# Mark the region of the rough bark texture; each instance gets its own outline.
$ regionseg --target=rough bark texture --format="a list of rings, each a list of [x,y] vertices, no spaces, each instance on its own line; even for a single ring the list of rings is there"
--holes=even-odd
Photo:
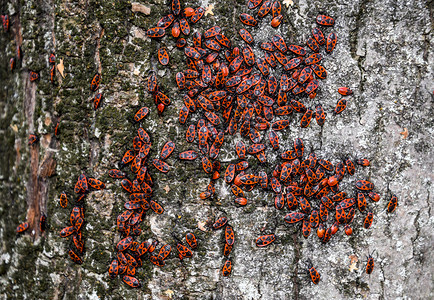
[[[34,1],[0,0],[0,11],[11,15],[10,33],[0,33],[0,217],[0,296],[10,299],[94,299],[99,298],[182,299],[433,299],[433,261],[432,174],[434,62],[433,51],[433,3],[429,1],[399,1],[395,0],[347,1],[296,0],[289,7],[283,6],[284,24],[277,29],[271,29],[268,18],[252,31],[258,44],[279,33],[290,43],[303,44],[309,34],[317,14],[325,13],[337,19],[333,30],[338,34],[338,47],[323,60],[329,76],[321,84],[317,98],[329,112],[338,100],[337,87],[348,86],[356,93],[349,100],[347,110],[339,116],[328,115],[323,129],[312,123],[306,130],[298,127],[299,117],[292,118],[290,128],[280,133],[282,149],[290,149],[294,138],[301,137],[308,149],[335,162],[347,157],[371,159],[371,167],[358,169],[357,178],[373,180],[382,199],[373,205],[374,222],[370,230],[364,230],[358,216],[352,237],[345,236],[341,229],[331,242],[323,246],[314,235],[306,240],[292,227],[286,227],[282,219],[288,211],[278,211],[273,207],[274,197],[257,189],[248,194],[248,205],[242,208],[234,206],[230,188],[220,180],[216,186],[217,198],[212,201],[199,201],[198,194],[206,188],[208,181],[199,164],[180,162],[175,155],[168,160],[172,170],[166,175],[153,171],[154,196],[165,208],[164,215],[148,214],[143,224],[141,240],[152,237],[163,243],[174,243],[172,231],[181,236],[188,231],[195,232],[200,242],[193,258],[181,263],[173,253],[161,269],[146,261],[136,276],[144,285],[138,290],[128,288],[119,278],[111,280],[106,272],[118,237],[114,220],[123,209],[123,200],[126,196],[118,182],[108,177],[107,172],[116,165],[136,134],[138,126],[131,119],[140,106],[148,106],[152,111],[142,126],[152,135],[153,145],[151,157],[156,157],[163,144],[170,139],[176,142],[177,152],[191,147],[185,142],[185,127],[179,126],[178,113],[183,101],[174,80],[176,72],[185,68],[184,54],[174,47],[175,41],[168,35],[159,43],[147,38],[144,32],[170,11],[165,1],[138,2],[152,9],[149,15],[132,11],[132,3],[124,1],[93,1],[46,0]],[[74,265],[67,255],[68,243],[57,234],[67,223],[71,206],[63,210],[58,203],[59,194],[65,190],[72,200],[74,182],[82,171],[107,183],[106,190],[91,193],[86,199],[85,252],[83,265]],[[215,4],[214,15],[208,15],[193,26],[193,30],[204,30],[218,23],[235,44],[242,45],[237,32],[241,25],[237,15],[247,11],[244,1],[187,3],[194,7]],[[221,277],[223,232],[199,231],[198,222],[211,220],[225,214],[236,231],[236,240],[232,255],[233,269],[230,278]],[[143,89],[149,70],[158,70],[158,81],[172,101],[162,116],[158,117],[152,97]],[[90,80],[97,71],[101,73],[104,98],[101,108],[94,112],[91,100],[94,94],[89,90]],[[63,59],[64,77],[57,72],[55,85],[50,84],[48,57],[54,50],[58,62]],[[219,156],[224,166],[235,157],[234,146],[240,136],[227,138]],[[266,233],[275,231],[279,239],[268,248],[260,249],[253,244],[264,228]],[[321,283],[314,285],[303,271],[309,257],[321,274]],[[170,65],[166,68],[158,64],[155,53],[160,43],[170,50]],[[363,273],[365,255],[374,250],[377,264],[370,277]],[[7,62],[15,55],[18,44],[23,48],[23,59],[12,73]],[[383,210],[393,192],[399,197],[399,205],[395,213],[389,214]],[[50,228],[42,236],[37,225],[41,211],[47,214]],[[16,236],[15,227],[26,219],[32,228],[24,235]],[[26,146],[29,133],[37,133],[41,139],[37,147]],[[28,70],[40,71],[41,79],[36,83],[29,83]],[[358,270],[349,272],[350,254],[358,257]],[[346,178],[342,188],[351,191],[355,178]],[[54,124],[60,119],[59,138],[52,138]],[[261,169],[254,158],[249,158],[253,170]],[[270,150],[269,167],[278,156]],[[408,130],[408,137],[400,133]]]

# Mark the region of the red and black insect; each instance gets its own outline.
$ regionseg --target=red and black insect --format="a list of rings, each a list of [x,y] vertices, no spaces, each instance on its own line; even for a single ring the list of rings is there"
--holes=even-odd
[[[336,45],[337,41],[337,35],[333,32],[329,34],[327,38],[326,49],[327,52],[330,53],[333,51]]]
[[[268,14],[272,7],[272,1],[268,0],[267,0],[263,2],[258,12],[257,13],[260,18],[262,18],[266,16]],[[256,2],[261,2],[258,5],[262,2],[258,1]]]
[[[303,213],[297,212],[293,212],[288,214],[287,214],[284,219],[285,221],[286,222],[290,224],[297,223],[303,220],[307,216]]]
[[[327,77],[327,73],[326,69],[322,66],[318,64],[314,64],[310,65],[310,67],[315,74],[317,76],[321,79],[325,79]]]
[[[198,157],[198,153],[196,151],[192,150],[189,150],[182,152],[179,154],[179,158],[182,160],[194,160]]]
[[[85,174],[81,174],[78,179],[76,184],[74,188],[74,192],[77,194],[83,194],[87,192],[88,190],[88,183],[87,178]]]
[[[167,245],[162,246],[157,257],[162,260],[166,259],[169,254],[170,254],[171,250],[171,246],[169,244],[165,244]]]
[[[274,242],[276,238],[275,234],[272,234],[268,235],[264,235],[257,238],[255,243],[257,247],[265,247],[269,245]]]
[[[113,259],[109,267],[109,269],[108,271],[111,278],[115,278],[118,275],[119,271],[119,265],[120,265],[118,260],[117,259]]]
[[[316,27],[312,29],[312,34],[315,39],[318,43],[320,45],[324,45],[325,43],[325,39],[324,35],[321,30],[317,27]]]
[[[197,240],[194,234],[189,232],[190,233],[187,233],[185,237],[186,239],[186,241],[191,248],[194,249],[196,248],[198,244],[197,245]]]
[[[361,166],[365,166],[365,167],[370,165],[370,161],[367,159],[358,159],[357,158],[356,163]]]
[[[68,203],[67,196],[65,192],[62,192],[59,199],[59,203],[62,208],[66,208]]]
[[[229,276],[231,273],[232,268],[232,264],[231,260],[228,259],[224,264],[222,270],[222,275],[225,277]]]
[[[6,14],[1,16],[2,18],[2,23],[4,32],[8,32],[9,28],[9,15]]]
[[[152,200],[150,200],[150,206],[153,211],[158,214],[162,214],[164,211],[164,210],[162,206],[156,202]]]
[[[179,253],[181,261],[184,258],[191,258],[193,256],[193,252],[190,249],[179,242],[177,242],[176,248]]]
[[[363,222],[363,225],[365,229],[369,229],[372,224],[373,220],[373,214],[372,212],[368,212],[368,213],[365,218]]]
[[[303,128],[307,128],[310,124],[313,115],[313,111],[311,109],[307,109],[303,116],[302,117],[300,123],[300,127]]]
[[[45,214],[45,213],[42,212],[39,220],[39,228],[41,232],[44,232],[47,228],[47,218]]]
[[[226,217],[220,217],[219,219],[215,221],[212,225],[212,229],[216,230],[221,228],[226,225],[228,220],[227,219]]]
[[[29,224],[28,222],[25,222],[21,223],[18,227],[17,225],[16,232],[17,233],[21,233],[25,231],[29,228]]]
[[[288,50],[287,47],[287,46],[283,38],[284,37],[282,37],[278,35],[274,35],[272,39],[272,41],[273,43],[280,52],[284,53]],[[279,2],[278,2],[276,3],[281,3]]]
[[[342,99],[338,101],[336,107],[334,111],[335,114],[339,114],[344,111],[347,105],[347,101],[344,99]]]
[[[160,154],[160,159],[163,160],[167,159],[174,150],[175,148],[175,143],[171,141],[168,141],[163,147]]]
[[[39,137],[38,137],[34,134],[30,134],[28,138],[28,145],[32,145],[38,142],[39,141]]]
[[[134,120],[137,122],[141,121],[143,118],[147,116],[149,112],[149,108],[147,107],[143,107],[139,109],[136,113],[134,117]]]
[[[242,28],[239,30],[239,34],[244,41],[249,44],[253,43],[253,41],[254,41],[252,36],[246,29]]]
[[[321,104],[316,105],[315,114],[316,121],[319,126],[323,126],[325,122],[326,116],[323,108]]]
[[[159,38],[164,36],[165,34],[165,29],[162,27],[153,27],[155,28],[150,28],[150,29],[146,31],[146,35],[151,38]]]
[[[33,82],[39,79],[39,73],[37,72],[31,71],[30,70],[29,75],[30,82]]]
[[[306,42],[306,44],[311,50],[315,52],[319,52],[319,46],[317,42],[314,38],[310,37],[309,37]]]
[[[289,120],[282,119],[284,120],[279,120],[273,123],[272,126],[271,126],[274,131],[277,131],[282,130],[289,126]]]
[[[227,225],[225,228],[225,240],[228,245],[231,246],[234,244],[235,239],[234,235],[234,231],[232,227],[233,226]]]
[[[248,14],[244,13],[243,13],[241,14],[240,14],[239,18],[242,23],[248,26],[256,26],[258,23],[256,19],[252,16]]]
[[[320,274],[313,265],[309,258],[309,261],[308,259],[307,263],[309,274],[311,279],[314,284],[318,284],[320,280]]]
[[[51,53],[49,57],[49,64],[50,64],[54,65],[56,61],[55,60],[55,54],[53,53]]]
[[[274,17],[271,22],[271,26],[275,28],[279,26],[281,24],[283,17],[282,15],[278,15]]]
[[[176,16],[180,14],[181,10],[181,1],[179,0],[172,0],[171,6],[173,14]]]
[[[96,110],[98,108],[103,97],[102,93],[97,93],[94,98],[94,109]]]
[[[388,203],[387,208],[387,212],[392,213],[396,208],[398,204],[398,199],[396,195],[392,195],[392,196]]]
[[[77,264],[82,264],[83,262],[81,258],[71,249],[68,252],[68,253],[72,261]]]
[[[191,22],[194,23],[198,22],[201,19],[205,12],[205,9],[201,8],[203,7],[199,7],[195,9],[194,12],[191,17]]]
[[[137,278],[134,277],[129,275],[123,275],[122,280],[124,283],[133,288],[139,288],[141,285]]]
[[[100,82],[101,78],[101,75],[97,73],[97,75],[96,73],[92,79],[91,84],[90,88],[91,90],[92,91],[96,91],[99,87]]]
[[[305,218],[304,220],[303,218],[302,229],[302,233],[305,238],[308,238],[309,234],[310,236],[311,230],[311,224],[309,220],[310,219]]]
[[[370,191],[374,188],[374,184],[368,181],[364,180],[358,180],[355,185],[356,189],[364,191]]]
[[[366,209],[367,205],[366,199],[364,194],[360,192],[358,193],[357,194],[357,205],[359,209],[360,212],[364,211]]]
[[[165,162],[159,159],[153,159],[152,162],[153,166],[158,170],[163,173],[167,173],[169,170],[169,165]]]
[[[367,263],[365,269],[366,274],[370,275],[373,271],[375,264],[374,260],[372,256],[372,255],[375,250],[370,254],[368,254],[367,259]]]
[[[169,63],[169,56],[166,48],[162,47],[158,49],[158,59],[161,64],[165,66],[166,65]]]
[[[324,15],[318,15],[316,19],[316,21],[319,25],[328,26],[333,26],[335,22],[335,21],[332,17]]]
[[[338,93],[344,96],[351,95],[353,92],[350,88],[346,87],[342,87],[338,88]]]

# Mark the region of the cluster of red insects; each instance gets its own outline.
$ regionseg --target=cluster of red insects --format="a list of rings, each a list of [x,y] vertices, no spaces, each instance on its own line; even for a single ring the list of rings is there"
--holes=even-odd
[[[142,259],[145,254],[149,253],[149,260],[154,264],[160,267],[165,266],[165,260],[171,252],[171,245],[167,244],[162,246],[157,255],[152,254],[158,244],[157,239],[152,242],[146,241],[139,243],[134,239],[141,234],[141,223],[150,207],[156,214],[161,214],[165,211],[162,206],[152,199],[152,191],[153,181],[147,165],[152,144],[149,134],[140,126],[137,136],[133,138],[132,149],[126,151],[120,163],[120,169],[112,169],[108,172],[110,177],[118,179],[122,179],[121,185],[124,190],[129,193],[129,201],[124,203],[125,211],[120,214],[116,219],[117,229],[121,235],[121,239],[116,246],[116,254],[109,267],[109,273],[111,277],[121,276],[124,283],[132,287],[141,287],[139,280],[135,277],[136,267],[142,267]],[[153,166],[160,172],[165,173],[169,172],[169,166],[165,161],[172,153],[175,149],[175,145],[172,141],[168,141],[162,148],[159,158],[155,158],[151,160]],[[180,259],[188,258],[192,257],[193,252],[179,240],[174,236],[177,241],[176,246]],[[139,122],[148,115],[149,111],[148,107],[143,107],[137,111],[134,117],[135,122]],[[192,250],[197,247],[197,240],[193,233],[187,233],[185,237],[188,244]],[[151,80],[147,90],[154,93],[158,91],[158,85],[156,81]],[[130,164],[131,175],[135,177],[132,182],[128,179],[127,171],[121,171]]]
[[[179,122],[184,125],[195,111],[203,113],[204,118],[199,118],[197,124],[189,124],[185,137],[189,143],[197,142],[199,151],[189,150],[179,153],[180,160],[196,160],[200,155],[203,169],[212,178],[207,189],[198,196],[203,200],[215,196],[215,183],[220,177],[221,164],[217,159],[226,134],[234,135],[238,131],[253,143],[249,146],[239,140],[235,148],[239,161],[228,164],[223,177],[235,196],[235,203],[241,206],[247,205],[246,193],[257,186],[275,193],[274,205],[279,211],[287,205],[290,212],[283,219],[289,225],[301,224],[301,233],[307,239],[312,229],[316,228],[318,239],[326,244],[342,225],[347,236],[353,233],[352,224],[358,210],[364,216],[363,227],[368,230],[373,220],[373,213],[368,207],[367,198],[375,202],[381,198],[373,189],[375,185],[365,180],[357,180],[354,185],[356,192],[353,198],[340,190],[339,185],[346,174],[353,176],[357,165],[368,166],[370,161],[363,159],[339,161],[335,166],[329,161],[318,157],[313,152],[305,157],[303,140],[299,139],[294,140],[294,148],[280,153],[281,162],[276,163],[271,175],[264,171],[248,172],[249,164],[246,158],[247,154],[255,156],[261,165],[267,161],[267,145],[262,141],[261,132],[269,129],[268,138],[271,148],[275,151],[280,149],[278,132],[290,126],[290,120],[273,118],[291,115],[293,111],[303,114],[299,124],[303,128],[308,127],[314,116],[319,126],[324,126],[326,115],[322,106],[319,102],[313,110],[301,102],[302,95],[314,100],[319,84],[318,79],[326,79],[327,71],[320,64],[322,57],[320,46],[324,44],[326,53],[331,53],[336,46],[337,36],[332,31],[326,38],[320,28],[315,27],[305,44],[313,53],[307,56],[307,48],[286,43],[283,37],[275,34],[270,42],[264,42],[259,45],[263,51],[263,56],[254,56],[254,39],[246,28],[239,29],[239,35],[246,44],[242,49],[235,48],[219,26],[212,26],[202,34],[196,30],[193,36],[193,45],[189,46],[181,34],[187,37],[190,33],[189,17],[191,23],[196,23],[204,14],[204,8],[186,8],[182,10],[180,0],[172,0],[172,13],[159,20],[157,26],[148,30],[147,35],[152,38],[161,38],[172,25],[172,36],[177,38],[176,47],[183,48],[186,56],[188,69],[175,75],[177,86],[186,92],[183,98],[184,104],[179,113]],[[129,200],[124,203],[125,211],[118,215],[116,222],[121,239],[116,246],[116,253],[108,272],[111,277],[121,276],[124,283],[132,287],[140,287],[140,281],[135,277],[136,267],[142,266],[142,259],[148,251],[151,263],[161,267],[172,250],[168,243],[160,248],[158,255],[152,254],[158,244],[158,240],[139,242],[134,239],[141,234],[140,225],[150,207],[157,215],[164,212],[164,208],[152,199],[152,179],[147,166],[151,144],[149,135],[141,126],[131,148],[124,154],[119,169],[109,170],[111,178],[122,179],[121,186],[129,195]],[[89,189],[88,185],[95,189],[104,188],[104,184],[97,179],[89,178],[81,174],[74,190],[79,196],[70,216],[70,224],[60,232],[61,237],[71,236],[75,248],[68,251],[74,263],[81,263],[84,246],[81,230],[84,220],[82,201]],[[257,16],[262,19],[271,11],[271,27],[278,27],[282,21],[280,1],[249,0],[247,6],[250,10],[258,7]],[[235,234],[226,217],[221,217],[210,227],[215,230],[225,227],[224,256],[228,258],[223,265],[222,276],[230,276],[232,263],[229,257],[235,241]],[[171,101],[161,90],[154,72],[148,79],[148,92],[152,94],[159,114]],[[160,172],[167,173],[170,167],[165,161],[175,149],[175,144],[169,140],[163,147],[159,158],[152,159],[152,165]],[[197,240],[193,233],[187,233],[185,237],[190,249],[174,236],[180,260],[193,256],[191,249],[197,248]],[[256,247],[266,247],[277,239],[275,233],[257,237]],[[316,18],[317,24],[326,28],[334,25],[334,20],[330,16],[320,15]],[[238,17],[244,25],[255,26],[259,23],[253,16],[243,13]],[[158,49],[158,59],[163,66],[169,64],[169,54],[163,46]],[[312,282],[316,284],[320,281],[320,274],[308,260],[308,269]],[[134,120],[139,123],[150,111],[144,106],[136,113]],[[333,113],[339,114],[346,108],[346,99],[340,99]],[[387,212],[393,212],[397,206],[397,197],[393,195],[387,206]],[[365,272],[370,274],[374,267],[373,256],[369,254]],[[92,79],[91,90],[97,91],[101,76],[96,74]],[[99,92],[94,99],[94,109],[98,108],[103,95]],[[353,94],[349,88],[341,88],[337,91],[344,96]],[[63,192],[60,198],[60,205],[66,208],[68,200]],[[128,180],[128,171],[122,171],[129,163],[134,180]],[[54,53],[50,57],[52,80],[54,80]],[[16,230],[21,232],[28,228],[28,223],[23,223]],[[40,77],[34,71],[29,78],[33,81]],[[30,136],[29,145],[37,141],[37,136]],[[2,15],[3,27],[8,23],[8,18]],[[40,225],[45,229],[46,215]]]
[[[220,163],[217,159],[226,134],[234,135],[239,130],[242,137],[249,138],[253,144],[248,147],[240,140],[235,147],[240,162],[227,165],[224,177],[236,197],[235,202],[240,205],[248,204],[243,191],[251,191],[257,184],[267,190],[270,186],[275,195],[275,207],[281,210],[287,202],[290,211],[300,208],[302,212],[291,212],[284,219],[289,224],[302,223],[302,233],[307,239],[312,228],[317,228],[317,234],[322,242],[327,243],[342,224],[347,235],[352,235],[351,223],[356,215],[355,203],[362,214],[367,207],[365,192],[375,202],[381,197],[373,190],[373,184],[364,180],[357,181],[355,187],[358,191],[354,199],[347,196],[346,192],[339,191],[339,184],[345,174],[354,175],[355,165],[351,159],[340,162],[334,167],[328,160],[318,159],[313,152],[303,161],[304,145],[300,138],[295,140],[294,149],[281,153],[282,163],[277,164],[270,179],[265,171],[261,171],[256,174],[248,174],[244,171],[250,166],[245,159],[247,153],[256,157],[261,164],[267,162],[266,147],[259,132],[271,128],[268,135],[269,142],[274,151],[279,149],[279,137],[277,132],[290,126],[290,119],[274,120],[275,116],[288,116],[293,112],[303,113],[299,126],[306,129],[314,116],[319,126],[324,126],[326,115],[322,106],[319,102],[313,110],[300,101],[303,94],[314,100],[319,84],[319,79],[325,79],[327,75],[325,68],[319,64],[323,58],[319,47],[324,44],[326,53],[331,53],[336,46],[337,36],[333,31],[325,37],[322,29],[315,27],[306,43],[307,48],[286,43],[283,37],[275,34],[271,41],[260,43],[264,56],[255,56],[252,48],[255,44],[252,35],[244,28],[240,29],[239,34],[246,44],[243,48],[233,47],[231,42],[223,33],[219,26],[214,26],[202,33],[195,31],[191,47],[186,42],[176,44],[180,48],[184,48],[188,69],[177,73],[175,78],[179,89],[185,91],[184,104],[179,113],[179,122],[184,125],[193,112],[200,112],[204,116],[195,124],[189,124],[186,134],[186,140],[191,143],[197,140],[199,151],[189,150],[180,153],[179,158],[183,160],[196,160],[200,155],[203,169],[212,178],[206,190],[199,195],[202,200],[215,195],[215,182],[220,176]],[[247,5],[250,10],[262,4],[257,14],[262,19],[271,11],[273,27],[278,27],[282,19],[280,1],[249,1]],[[334,19],[324,14],[316,17],[317,24],[326,28],[334,25]],[[259,22],[252,16],[243,12],[238,18],[246,26],[256,26]],[[233,227],[227,226],[225,253],[229,254],[233,244]],[[258,247],[267,246],[276,239],[274,234],[260,236],[256,242]],[[346,99],[340,99],[333,112],[339,115],[346,107]],[[370,228],[373,218],[373,213],[368,209],[362,226]],[[158,57],[161,65],[167,65],[169,59],[166,51],[158,51]],[[160,38],[164,35],[162,30],[153,28],[148,31],[148,37]],[[309,271],[314,284],[319,282],[319,274],[310,263]],[[223,267],[223,276],[229,275],[232,266],[229,259]],[[165,17],[158,23],[163,27],[170,26],[173,19]],[[343,87],[338,89],[339,94],[346,96],[353,94],[349,88]],[[337,216],[331,226],[326,226],[329,211]],[[393,211],[397,202],[394,195],[388,206],[388,211]],[[358,165],[370,165],[368,160],[355,160]],[[172,9],[179,6],[179,1],[173,0]],[[223,218],[216,223],[224,225],[227,220]],[[307,55],[309,48],[314,54]]]
[[[67,251],[72,261],[78,264],[82,264],[82,260],[81,256],[83,255],[84,247],[84,240],[82,236],[82,229],[85,221],[83,203],[84,205],[84,198],[91,188],[97,190],[105,189],[105,184],[98,179],[88,177],[84,174],[81,174],[75,184],[74,191],[78,196],[75,204],[70,214],[69,225],[60,231],[60,237],[65,238],[72,235],[72,245],[74,246]],[[62,208],[67,208],[68,200],[66,193],[64,191],[60,196],[59,203]]]
[[[232,266],[232,262],[229,258],[229,256],[232,250],[233,246],[235,242],[235,234],[232,226],[229,225],[228,222],[227,218],[223,216],[216,220],[211,226],[212,229],[215,230],[225,227],[225,242],[223,252],[224,256],[227,258],[223,266],[222,271],[222,275],[226,277],[230,275],[231,274]]]
[[[17,57],[17,61],[16,59],[15,57],[12,57],[9,62],[9,67],[11,71],[13,71],[15,67],[17,62],[22,60],[22,53],[21,46],[17,46],[16,55]],[[9,30],[9,26],[10,20],[9,15],[5,14],[6,15],[1,15],[2,23],[4,32],[7,33]],[[31,82],[33,82],[39,79],[39,72],[29,71],[29,78]]]

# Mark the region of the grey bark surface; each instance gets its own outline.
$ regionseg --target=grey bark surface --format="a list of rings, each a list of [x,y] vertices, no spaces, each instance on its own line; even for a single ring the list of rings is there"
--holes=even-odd
[[[358,169],[355,177],[345,177],[341,189],[351,192],[356,179],[372,180],[382,199],[377,203],[370,203],[374,213],[374,223],[369,230],[362,229],[362,216],[356,215],[353,236],[347,237],[341,228],[331,242],[323,245],[313,233],[307,240],[293,227],[286,226],[283,219],[288,210],[276,211],[272,194],[255,189],[247,194],[247,207],[235,207],[230,187],[220,179],[216,185],[216,199],[203,201],[197,196],[210,183],[199,163],[184,163],[175,158],[178,153],[191,147],[185,140],[186,127],[178,124],[178,112],[184,103],[174,80],[175,73],[186,68],[184,54],[175,47],[175,40],[167,35],[161,42],[150,40],[144,32],[170,11],[165,1],[136,1],[150,8],[150,15],[132,11],[132,3],[124,1],[10,1],[0,0],[0,11],[11,16],[10,32],[0,34],[0,296],[5,299],[369,299],[432,299],[434,295],[433,221],[432,210],[434,56],[433,47],[433,1],[340,1],[300,0],[287,7],[282,4],[284,23],[277,29],[271,28],[269,16],[252,30],[256,43],[267,41],[275,34],[281,34],[288,43],[302,45],[310,35],[317,15],[323,13],[334,17],[338,43],[333,53],[325,56],[323,63],[328,72],[314,101],[320,102],[328,112],[326,124],[321,128],[312,122],[308,129],[299,128],[299,117],[291,117],[290,128],[279,133],[282,149],[291,149],[294,139],[300,137],[304,142],[306,149],[335,163],[345,158],[369,158],[372,166]],[[122,212],[126,195],[118,182],[107,176],[108,170],[116,167],[126,149],[130,146],[139,126],[131,120],[140,106],[148,106],[152,111],[142,125],[152,137],[151,157],[156,157],[167,140],[175,141],[177,152],[168,161],[171,168],[167,175],[153,171],[154,197],[166,210],[163,215],[147,214],[142,226],[140,241],[150,238],[175,245],[172,232],[181,237],[188,231],[194,232],[200,241],[193,258],[181,262],[173,253],[161,269],[146,260],[136,273],[143,286],[139,289],[128,288],[119,278],[111,279],[106,273],[120,235],[116,232],[116,216]],[[83,265],[73,265],[68,256],[68,241],[59,237],[59,231],[68,225],[74,184],[82,172],[105,181],[106,190],[92,192],[86,197],[85,252]],[[237,15],[248,11],[244,1],[187,2],[192,7],[214,5],[213,15],[208,15],[192,26],[192,32],[218,24],[235,45],[243,45],[237,32],[242,26]],[[226,215],[235,231],[236,241],[231,255],[233,266],[231,277],[222,277],[224,235],[222,231],[200,231],[198,224]],[[144,84],[150,70],[158,70],[158,81],[172,101],[160,118]],[[105,93],[101,108],[93,110],[90,80],[97,71],[102,74],[101,92]],[[348,85],[354,92],[345,111],[337,117],[330,113],[339,99],[337,88]],[[227,136],[219,157],[224,167],[235,158],[234,145],[242,137]],[[64,77],[57,71],[55,85],[50,84],[48,57],[54,50],[58,64],[63,59]],[[257,248],[254,242],[257,236],[274,231],[278,237],[275,243],[264,249]],[[315,286],[304,272],[306,259],[310,259],[321,274],[321,282]],[[166,69],[157,62],[156,51],[160,44],[169,48],[170,64]],[[8,60],[14,56],[18,45],[23,48],[23,60],[13,72],[9,71]],[[375,271],[369,276],[364,273],[365,257],[375,249]],[[36,225],[41,212],[47,213],[50,228],[42,236]],[[399,197],[399,207],[389,215],[384,209],[393,193]],[[17,236],[14,229],[24,220],[31,224],[30,232]],[[59,207],[58,199],[63,190],[71,197],[68,209]],[[36,147],[26,146],[29,133],[37,133],[41,140]],[[36,83],[29,83],[28,70],[40,71],[41,79]],[[277,154],[269,150],[268,173],[277,160]],[[52,137],[53,127],[57,120],[61,121],[59,138]],[[358,258],[357,270],[349,271],[351,254]],[[254,157],[249,159],[254,171],[262,169]]]

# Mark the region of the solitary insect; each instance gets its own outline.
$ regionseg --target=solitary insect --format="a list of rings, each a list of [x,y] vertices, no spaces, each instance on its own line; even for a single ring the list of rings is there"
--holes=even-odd
[[[364,180],[358,180],[355,185],[356,188],[363,191],[370,191],[374,188],[374,184],[368,181]]]
[[[368,212],[368,213],[365,218],[363,224],[364,228],[366,229],[370,228],[371,224],[372,226],[373,218],[373,214],[372,212]]]
[[[372,255],[375,250],[370,254],[368,254],[367,258],[367,262],[365,270],[368,275],[372,273],[375,265],[374,260],[372,256]]]
[[[335,114],[339,114],[343,111],[344,111],[347,105],[347,101],[344,99],[342,99],[338,101],[336,107],[334,111]]]
[[[146,31],[146,35],[151,38],[159,38],[164,36],[165,34],[165,29],[161,27],[153,27],[155,28],[150,28],[150,29]]]
[[[149,112],[149,108],[147,107],[143,107],[137,111],[134,117],[134,120],[137,122],[141,121],[143,118],[147,116]]]
[[[365,166],[365,167],[370,165],[370,161],[367,159],[357,159],[356,162],[358,165]]]
[[[315,267],[313,267],[312,263],[309,258],[308,262],[307,260],[309,274],[313,283],[316,284],[318,284],[320,280],[320,273],[317,271]]]
[[[197,246],[197,240],[194,234],[192,233],[187,233],[185,237],[188,244],[192,249],[195,249]]]
[[[139,288],[141,285],[137,278],[127,275],[125,275],[122,277],[122,281],[129,286],[133,288]]]
[[[9,15],[5,14],[7,15],[3,15],[1,16],[2,18],[2,23],[4,31],[4,32],[8,32],[9,28]]]
[[[102,99],[103,98],[102,93],[97,93],[94,98],[94,109],[96,110],[99,106]]]
[[[100,74],[96,73],[98,74],[95,74],[91,82],[91,88],[90,86],[91,91],[96,91],[99,87],[100,82],[101,78]]]
[[[225,277],[229,276],[231,273],[232,265],[231,260],[226,260],[226,261],[222,269],[222,275]]]
[[[70,249],[68,252],[69,255],[72,261],[77,264],[82,264],[83,261],[82,260],[74,251]]]
[[[12,72],[15,66],[15,58],[11,58],[9,62],[10,69]]]
[[[396,208],[398,204],[398,199],[396,195],[392,195],[392,196],[387,206],[387,212],[392,213]]]
[[[256,246],[259,247],[265,247],[269,245],[274,242],[276,237],[275,234],[271,234],[269,235],[265,235],[261,236],[256,239]]]
[[[256,26],[258,23],[258,21],[252,17],[252,16],[245,13],[241,13],[243,14],[240,14],[239,18],[242,23],[248,26]]]
[[[41,232],[44,232],[46,230],[47,226],[47,219],[46,215],[42,212],[40,217],[39,224],[39,228]]]
[[[329,53],[331,53],[334,49],[336,45],[337,41],[337,37],[335,33],[333,32],[329,34],[327,38],[326,51]]]
[[[68,203],[67,196],[65,192],[62,192],[60,196],[59,203],[62,208],[66,208]]]
[[[171,141],[168,141],[163,147],[161,151],[160,158],[163,160],[167,159],[174,150],[175,148],[175,143]]]
[[[333,26],[335,22],[335,20],[329,16],[323,15],[318,15],[316,19],[316,21],[319,25],[328,26]]]
[[[33,82],[39,79],[39,73],[32,71],[29,72],[30,82]]]
[[[29,228],[29,226],[28,222],[24,222],[22,223],[16,228],[16,232],[18,233],[22,233],[23,232]]]
[[[51,53],[49,57],[49,64],[55,64],[55,54],[53,53]]]
[[[169,56],[167,51],[166,48],[163,47],[158,49],[158,59],[161,64],[165,66],[166,65],[169,63]]]
[[[28,145],[32,145],[39,141],[39,139],[36,135],[32,134],[30,134],[28,140]]]
[[[352,90],[347,87],[342,87],[338,88],[338,93],[344,96],[350,95],[354,92]]]

